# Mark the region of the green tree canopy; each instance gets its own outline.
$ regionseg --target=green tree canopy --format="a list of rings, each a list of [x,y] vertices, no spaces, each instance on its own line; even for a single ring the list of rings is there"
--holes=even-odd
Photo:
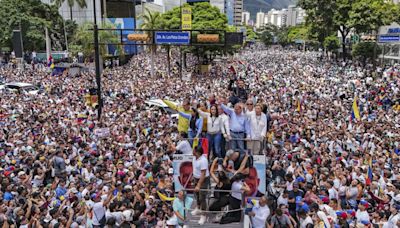
[[[81,50],[85,56],[94,56],[94,45],[93,30],[92,32],[93,27],[93,23],[88,22],[81,25],[78,28],[69,47],[71,52],[75,54]],[[119,37],[118,33],[114,31],[101,30],[98,32],[99,38],[99,43],[119,43]],[[107,45],[99,45],[100,49],[100,54],[104,56],[107,54]],[[104,23],[100,28],[111,29],[115,26],[109,23]],[[121,46],[118,46],[117,49],[121,54],[122,50]]]
[[[77,3],[79,7],[84,8],[88,7],[87,6],[86,0],[51,0],[51,2],[55,4],[58,8],[66,1],[70,9],[70,20],[73,20],[73,15],[72,8],[74,7],[75,3]]]
[[[48,28],[53,40],[51,41],[63,41],[63,29],[63,18],[58,14],[58,7],[45,4],[38,0],[0,0],[0,46],[12,48],[11,37],[12,39],[12,30],[21,26],[24,48],[24,50],[44,50],[45,46],[45,27]]]
[[[323,45],[326,50],[336,52],[337,50],[340,46],[339,40],[337,36],[333,35],[331,36],[329,36],[325,38]]]
[[[375,51],[376,49],[378,54],[380,52],[379,47],[376,43],[370,42],[360,42],[353,46],[352,53],[353,57],[359,60],[365,65],[368,59],[373,60]]]

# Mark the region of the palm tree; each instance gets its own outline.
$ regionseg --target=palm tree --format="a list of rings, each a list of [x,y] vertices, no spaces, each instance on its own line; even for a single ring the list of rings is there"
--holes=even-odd
[[[70,8],[70,20],[74,20],[73,19],[72,9],[74,6],[76,2],[80,8],[86,8],[87,6],[86,0],[52,0],[51,1],[53,4],[54,2],[57,7],[61,7],[62,4],[66,1],[67,1],[68,5]]]
[[[161,14],[158,12],[151,13],[147,8],[145,9],[146,13],[142,15],[143,21],[143,23],[141,27],[143,29],[151,30],[158,29],[162,26],[160,26],[161,18]],[[151,77],[155,76],[154,75],[154,58],[156,51],[157,48],[155,44],[153,43],[152,43],[150,51],[151,51]],[[155,33],[151,31],[146,31],[148,32],[150,38],[150,36]]]

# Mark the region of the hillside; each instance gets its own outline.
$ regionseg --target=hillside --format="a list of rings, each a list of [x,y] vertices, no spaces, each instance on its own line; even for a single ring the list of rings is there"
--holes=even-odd
[[[296,0],[244,0],[244,8],[245,10],[250,12],[251,16],[251,17],[254,21],[256,17],[256,13],[260,11],[261,10],[264,12],[268,12],[269,10],[273,8],[278,9],[286,8],[290,5],[295,4]]]

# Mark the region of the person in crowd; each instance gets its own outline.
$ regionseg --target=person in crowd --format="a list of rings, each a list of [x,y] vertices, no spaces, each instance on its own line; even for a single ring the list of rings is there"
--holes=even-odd
[[[267,219],[270,215],[270,209],[268,205],[267,204],[268,202],[266,197],[265,196],[261,196],[257,204],[252,207],[252,211],[247,214],[251,217],[252,227],[259,228],[265,228],[266,223]]]
[[[238,79],[234,78],[235,79],[231,79],[228,88],[228,90],[232,91],[232,96],[230,100],[232,100],[232,104],[234,105],[237,103],[242,102],[246,102],[246,101],[248,97],[248,92],[245,87],[245,83],[242,79]],[[234,85],[235,84],[237,85]]]
[[[229,202],[229,208],[230,212],[229,212],[222,217],[220,223],[222,224],[226,224],[235,222],[239,222],[241,217],[241,210],[243,209],[240,209],[242,200],[243,200],[243,194],[245,194],[250,191],[250,189],[246,183],[244,181],[244,175],[239,173],[231,178],[231,192]]]
[[[214,197],[216,200],[210,205],[209,210],[212,211],[222,211],[223,208],[229,204],[229,191],[231,188],[231,184],[230,180],[227,176],[222,166],[223,162],[221,158],[215,158],[210,168],[210,175],[212,179],[216,184],[214,193]],[[219,222],[222,216],[222,214],[218,214],[215,219],[216,222]],[[221,190],[223,191],[218,191]]]
[[[210,175],[207,158],[204,156],[202,147],[198,146],[193,153],[193,180],[195,188],[195,196],[197,204],[197,208],[193,211],[192,210],[192,215],[197,215],[201,214],[200,219],[198,223],[203,226],[206,220],[206,216],[202,211],[207,211],[207,195],[210,193],[208,192],[210,185]]]
[[[182,103],[182,106],[178,106],[170,101],[168,100],[163,100],[164,103],[170,107],[170,108],[179,112],[182,112],[186,114],[191,114],[192,110],[190,108],[190,102],[188,99],[184,99]],[[189,126],[189,120],[183,116],[181,115],[178,120],[178,131],[181,132],[188,132]]]
[[[223,104],[220,104],[223,111],[227,113],[230,117],[230,123],[229,121],[230,130],[230,135],[232,139],[230,141],[230,149],[237,150],[238,150],[242,153],[245,153],[245,142],[244,140],[250,137],[250,128],[248,120],[246,116],[242,111],[243,111],[241,103],[237,103],[234,105],[234,109],[232,109],[228,107]]]
[[[179,112],[180,116],[181,116],[189,120],[189,125],[188,134],[190,143],[192,146],[195,139],[197,139],[198,140],[201,136],[203,123],[203,119],[199,114],[198,109],[192,108],[192,114],[187,114],[183,112]]]
[[[227,151],[226,155],[223,161],[223,167],[230,172],[233,176],[239,173],[243,174],[244,175],[248,175],[250,170],[250,163],[249,156],[245,154],[240,153],[239,151],[230,150],[228,151]],[[231,160],[233,163],[233,167],[228,164]]]
[[[223,123],[222,119],[219,115],[217,105],[212,105],[209,113],[198,109],[198,112],[203,119],[208,121],[207,122],[207,136],[209,147],[208,154],[209,156],[213,155],[213,157],[215,157],[222,158],[221,145],[222,137],[222,133]]]
[[[222,136],[221,139],[221,143],[220,147],[221,149],[221,157],[225,157],[227,148],[231,139],[231,135],[229,123],[229,116],[225,114],[225,113],[221,107],[222,106],[218,105],[218,115],[221,120],[221,132]]]
[[[294,227],[291,222],[289,218],[286,214],[284,214],[280,208],[277,208],[274,215],[271,218],[269,223],[268,224],[268,228],[280,228],[287,227],[292,228]]]
[[[250,152],[255,155],[258,155],[263,154],[263,150],[264,142],[266,138],[267,128],[267,119],[266,115],[262,112],[262,108],[260,104],[255,105],[255,111],[249,114],[248,114],[250,129],[250,139],[247,143],[247,147]]]
[[[188,134],[185,132],[181,132],[179,135],[178,140],[179,140],[177,145],[175,147],[174,145],[172,141],[173,140],[169,140],[170,144],[169,143],[170,149],[172,152],[179,154],[192,154],[193,149],[189,141]]]

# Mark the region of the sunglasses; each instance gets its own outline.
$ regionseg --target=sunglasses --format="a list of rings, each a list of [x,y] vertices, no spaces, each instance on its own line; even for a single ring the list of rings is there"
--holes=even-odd
[[[254,105],[252,103],[248,103],[245,105]]]

